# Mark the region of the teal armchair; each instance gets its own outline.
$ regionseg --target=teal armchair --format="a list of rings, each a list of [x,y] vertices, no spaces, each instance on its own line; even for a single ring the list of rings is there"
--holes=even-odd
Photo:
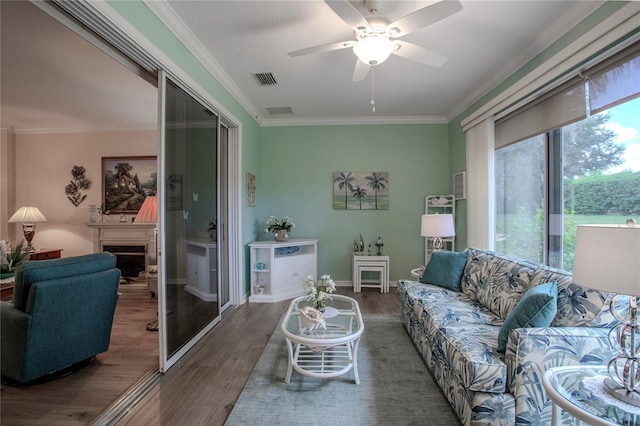
[[[116,258],[112,253],[105,252],[88,255],[43,261],[27,261],[19,266],[16,272],[13,302],[0,302],[1,326],[0,336],[1,368],[3,379],[20,383],[28,383],[90,360],[97,355],[108,350],[112,326],[118,295],[120,271],[115,268]]]

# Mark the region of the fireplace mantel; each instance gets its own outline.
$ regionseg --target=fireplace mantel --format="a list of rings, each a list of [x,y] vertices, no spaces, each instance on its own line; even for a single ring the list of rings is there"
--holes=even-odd
[[[106,222],[97,222],[95,223],[85,223],[86,226],[92,229],[92,236],[94,252],[103,252],[103,245],[145,245],[146,248],[145,253],[154,253],[156,250],[156,243],[155,232],[156,224],[152,223],[132,223],[118,222],[114,223]]]

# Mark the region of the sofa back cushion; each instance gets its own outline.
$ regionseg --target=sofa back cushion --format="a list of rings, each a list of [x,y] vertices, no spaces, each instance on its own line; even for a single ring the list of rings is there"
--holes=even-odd
[[[504,320],[508,314],[520,300],[531,284],[537,265],[523,260],[493,252],[471,248],[461,283],[461,290],[478,303],[482,304]]]
[[[617,323],[610,311],[610,302],[614,294],[584,287],[572,282],[572,275],[568,272],[545,266],[538,266],[532,280],[532,285],[553,281],[558,283],[558,308],[552,326],[611,326]],[[617,305],[623,310],[628,307],[628,296],[620,296],[617,301]]]
[[[87,255],[57,259],[38,261],[31,261],[23,262],[18,268],[16,272],[13,301],[14,307],[24,311],[26,307],[30,289],[33,283],[65,278],[73,276],[92,274],[98,272],[114,269],[116,264],[116,257],[112,254],[108,252],[103,252]]]

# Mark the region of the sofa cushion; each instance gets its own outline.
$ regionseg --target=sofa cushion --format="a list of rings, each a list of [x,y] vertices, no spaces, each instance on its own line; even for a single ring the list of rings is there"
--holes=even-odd
[[[420,283],[413,281],[406,281],[400,280],[398,284],[399,288],[398,294],[403,298],[402,306],[411,306],[416,318],[423,318],[428,317],[428,327],[432,325],[436,327],[454,323],[471,324],[501,325],[503,321],[487,308],[475,302],[462,293],[449,290],[433,285]]]
[[[460,252],[453,252],[440,250],[433,252],[429,261],[419,281],[426,284],[431,284],[455,291],[459,291],[461,277],[467,261],[468,255],[468,251]]]
[[[510,331],[517,328],[542,327],[548,327],[556,315],[557,307],[557,298],[558,290],[556,282],[551,282],[538,285],[531,288],[526,292],[520,301],[508,315],[500,330],[497,351],[504,354]]]
[[[483,278],[478,284],[476,294],[476,301],[487,307],[501,318],[505,319],[507,315],[516,305],[520,300],[522,296],[530,286],[532,278],[537,266],[523,260],[501,254],[491,253],[491,259],[485,262]]]
[[[500,358],[496,350],[497,340],[500,327],[482,324],[474,324],[456,323],[440,327],[434,335],[432,349],[436,359],[444,360],[450,369],[456,372],[467,390],[474,391],[496,393],[506,392],[507,374],[506,364]]]

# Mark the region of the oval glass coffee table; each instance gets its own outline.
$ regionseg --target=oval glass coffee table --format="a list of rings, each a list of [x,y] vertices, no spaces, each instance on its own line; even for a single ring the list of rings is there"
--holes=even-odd
[[[310,301],[304,296],[292,300],[281,325],[285,338],[288,350],[288,366],[284,382],[289,383],[293,369],[303,375],[316,378],[330,378],[339,376],[353,370],[356,385],[360,383],[357,367],[357,354],[360,338],[364,330],[364,325],[360,309],[357,302],[351,298],[339,295],[332,295],[331,300],[327,301],[327,307],[324,317],[326,329],[320,328],[313,329],[305,324],[304,319],[300,313],[300,309],[311,305]]]

